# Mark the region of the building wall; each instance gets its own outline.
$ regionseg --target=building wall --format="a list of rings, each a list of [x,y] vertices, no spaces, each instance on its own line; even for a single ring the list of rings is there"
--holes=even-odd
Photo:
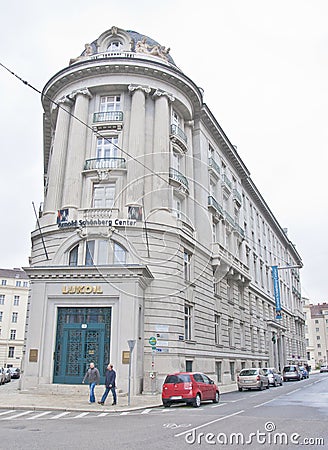
[[[114,336],[111,353],[124,389],[127,385],[127,368],[119,358],[129,338],[137,342],[133,375],[135,392],[155,388],[148,375],[155,372],[157,389],[167,372],[190,369],[203,371],[224,384],[233,382],[238,371],[245,366],[281,366],[289,361],[305,361],[304,322],[300,298],[299,268],[280,270],[282,319],[276,319],[271,265],[301,267],[301,259],[254,184],[240,156],[203,101],[201,90],[168,59],[126,51],[114,55],[101,52],[111,40],[120,39],[127,48],[130,36],[122,30],[109,30],[98,39],[96,56],[84,56],[54,76],[44,88],[43,104],[44,110],[45,201],[40,221],[42,240],[38,229],[32,232],[31,266],[27,271],[31,280],[31,297],[26,345],[25,385],[52,382],[53,366],[52,357],[56,332],[56,306],[68,300],[60,290],[68,283],[100,285],[103,294],[97,296],[98,303],[111,305],[112,295],[116,298],[116,310],[113,304]],[[119,109],[107,121],[100,113],[104,96],[119,103]],[[91,239],[99,250],[108,247],[107,260],[100,252],[88,266],[86,257]],[[93,294],[84,296],[73,294],[68,297],[74,306],[95,304]],[[128,222],[129,207],[142,208],[142,220]],[[116,143],[109,152],[111,161],[103,160],[107,150],[98,145],[114,138]],[[122,288],[121,281],[129,278],[127,273],[132,274],[134,294]],[[69,211],[68,220],[59,226],[56,222],[59,209]],[[40,351],[32,370],[27,362],[31,349]],[[125,250],[126,260],[119,265],[114,254],[118,247]],[[153,351],[148,341],[151,336],[158,337],[157,350]],[[97,204],[98,196],[106,186],[106,195]],[[72,264],[72,254],[76,249],[76,258]],[[134,313],[129,309],[132,300]],[[115,195],[110,183],[115,184]]]
[[[29,285],[28,277],[24,271],[20,269],[0,269],[0,367],[20,367],[21,363],[23,348],[26,317],[27,304]]]
[[[308,356],[308,364],[314,368],[318,368],[322,365],[326,365],[328,362],[328,303],[311,304],[309,299],[303,297],[304,305],[304,309],[306,316],[306,331],[305,335],[306,339],[306,348]]]

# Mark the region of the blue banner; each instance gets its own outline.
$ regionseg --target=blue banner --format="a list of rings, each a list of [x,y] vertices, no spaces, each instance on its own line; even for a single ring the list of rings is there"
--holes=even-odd
[[[272,266],[272,274],[274,291],[274,295],[276,307],[276,317],[277,319],[281,319],[281,310],[280,291],[279,279],[278,270],[278,266]]]

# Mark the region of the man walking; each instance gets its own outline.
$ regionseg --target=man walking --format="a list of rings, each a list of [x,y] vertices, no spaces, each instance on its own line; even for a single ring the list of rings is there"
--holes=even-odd
[[[95,397],[94,390],[96,385],[99,384],[100,380],[100,375],[98,370],[95,366],[93,362],[91,362],[89,368],[86,373],[83,379],[82,383],[85,383],[86,380],[89,383],[90,393],[89,403],[95,403]]]
[[[105,380],[105,391],[101,399],[98,403],[102,405],[104,405],[104,404],[109,393],[111,390],[113,397],[113,401],[112,405],[116,405],[117,404],[116,387],[116,373],[114,369],[112,364],[108,364],[106,371]]]

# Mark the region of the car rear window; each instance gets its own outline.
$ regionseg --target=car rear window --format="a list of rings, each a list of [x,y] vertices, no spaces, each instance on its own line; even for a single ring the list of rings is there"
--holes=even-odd
[[[189,382],[191,381],[190,377],[191,376],[186,374],[182,374],[180,375],[168,375],[166,378],[164,383],[167,384],[173,384]]]
[[[244,369],[246,370],[242,370],[240,373],[241,376],[246,376],[257,375],[257,370],[255,369]]]
[[[292,372],[296,371],[296,368],[293,366],[287,366],[285,367],[284,368],[284,372]]]

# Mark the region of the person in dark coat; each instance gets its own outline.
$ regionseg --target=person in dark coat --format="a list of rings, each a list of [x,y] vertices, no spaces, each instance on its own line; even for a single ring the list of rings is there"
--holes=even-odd
[[[108,364],[106,371],[105,380],[105,390],[103,395],[101,399],[98,403],[102,405],[104,405],[105,402],[108,395],[110,391],[112,392],[113,400],[112,406],[117,404],[116,387],[116,373],[114,369],[112,364]]]

